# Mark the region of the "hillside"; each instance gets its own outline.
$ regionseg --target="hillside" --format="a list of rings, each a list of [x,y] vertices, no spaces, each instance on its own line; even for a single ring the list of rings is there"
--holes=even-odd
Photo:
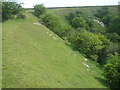
[[[18,88],[22,87],[33,88],[69,88],[67,87],[76,88],[105,88],[104,82],[104,78],[101,74],[102,72],[103,71],[98,68],[94,62],[90,61],[86,62],[83,56],[77,52],[74,51],[67,46],[65,45],[64,41],[44,26],[38,23],[37,18],[32,15],[33,14],[27,13],[26,14],[26,19],[20,20],[9,20],[3,23],[3,39],[2,37],[3,43],[3,61],[2,63],[3,67],[2,78],[3,84],[2,88]],[[90,70],[88,71],[86,67],[83,63],[85,63],[89,65],[90,66]]]
[[[64,26],[65,26],[69,25],[65,18],[65,16],[66,16],[70,13],[76,13],[74,12],[79,11],[83,13],[85,17],[90,17],[88,16],[92,17],[90,18],[99,19],[95,17],[94,14],[97,10],[98,10],[103,6],[84,6],[82,7],[73,7],[69,8],[65,7],[57,8],[51,8],[47,9],[47,12],[53,15],[59,19],[63,25]],[[118,6],[108,6],[110,12],[114,15],[118,15]]]

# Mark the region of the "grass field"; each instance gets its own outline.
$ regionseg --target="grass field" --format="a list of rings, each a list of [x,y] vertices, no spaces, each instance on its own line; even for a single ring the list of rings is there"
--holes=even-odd
[[[2,39],[3,45],[3,59],[2,63],[3,67],[2,78],[3,83],[2,86],[4,88],[21,88],[19,87],[26,88],[77,88],[107,88],[104,84],[104,77],[100,74],[102,74],[102,70],[99,69],[94,62],[90,61],[86,62],[84,59],[84,57],[80,54],[78,52],[74,51],[67,46],[65,45],[64,41],[44,26],[40,24],[41,25],[32,24],[38,22],[37,18],[32,15],[33,14],[27,13],[26,14],[26,19],[22,20],[9,20],[3,23],[3,35]],[[87,71],[86,65],[85,67],[82,63],[83,62],[90,66],[90,71]],[[55,41],[53,38],[54,36],[56,39]],[[52,34],[52,36],[49,35]]]

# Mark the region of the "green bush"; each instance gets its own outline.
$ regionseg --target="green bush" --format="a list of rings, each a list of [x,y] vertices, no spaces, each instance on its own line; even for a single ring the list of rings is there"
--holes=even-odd
[[[111,43],[109,39],[106,39],[108,38],[100,33],[97,34],[98,37],[102,42],[104,46],[105,47],[109,46]]]
[[[116,43],[120,42],[120,35],[119,35],[116,33],[107,33],[106,35],[112,42]]]
[[[17,19],[24,19],[25,17],[25,15],[24,15],[20,13],[20,14],[17,15]]]
[[[111,54],[115,55],[116,51],[118,54],[120,52],[120,48],[118,47],[120,47],[119,43],[112,43],[111,45],[106,48],[106,52],[107,54]]]
[[[109,11],[107,6],[102,7],[101,9],[97,10],[97,12],[93,15],[101,19],[108,14],[109,14]]]
[[[90,58],[95,61],[97,62],[98,58],[98,55],[91,55]]]
[[[107,32],[110,33],[118,33],[116,34],[120,35],[120,29],[119,31],[120,27],[120,17],[118,16],[114,16],[110,22],[107,28]]]
[[[41,16],[41,19],[44,25],[47,27],[59,36],[62,37],[64,32],[64,30],[61,24],[58,19],[50,14],[45,14],[45,16],[44,14],[42,18]]]
[[[107,26],[108,26],[110,22],[113,17],[111,14],[108,14],[102,18],[103,23]]]
[[[93,34],[85,30],[81,29],[82,31],[79,30],[79,32],[73,33],[75,34],[68,37],[69,43],[70,41],[74,49],[78,50],[80,52],[85,54],[89,57],[92,55],[97,55],[98,52],[104,47],[103,44],[103,43],[96,34]]]
[[[107,53],[106,51],[107,49],[111,44],[110,40],[108,39],[103,35],[99,33],[97,34],[98,38],[102,41],[102,45],[103,47],[98,53],[98,60],[97,61],[101,64],[105,64],[106,63]]]
[[[84,19],[81,17],[75,17],[72,21],[72,22],[71,26],[75,28],[81,27],[82,28],[86,28],[86,24]]]
[[[109,84],[112,89],[116,88],[120,88],[120,84],[119,86],[120,82],[120,57],[116,56],[115,56],[111,59],[107,61],[109,62],[105,65],[104,66],[104,74],[107,79],[107,80]]]
[[[71,24],[72,22],[72,18],[73,20],[76,16],[75,13],[70,13],[66,16],[65,16],[69,23]]]
[[[38,17],[43,14],[46,10],[46,9],[43,4],[37,4],[39,5],[35,5],[34,8],[34,15]]]
[[[76,13],[69,13],[67,17],[66,15],[66,18],[68,22],[72,27],[76,29],[79,28],[83,28],[87,30],[91,31],[91,28],[92,30],[94,26],[92,20],[93,19],[87,18],[85,17],[82,12],[78,11],[74,12]]]
[[[2,2],[2,21],[6,21],[6,20],[14,18],[17,14],[21,13],[24,9],[22,8],[21,4],[19,4],[16,2]]]

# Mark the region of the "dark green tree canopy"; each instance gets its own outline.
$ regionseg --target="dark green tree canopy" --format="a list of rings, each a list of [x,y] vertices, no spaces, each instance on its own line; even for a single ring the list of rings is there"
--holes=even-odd
[[[104,74],[107,79],[107,80],[109,84],[112,89],[116,88],[120,88],[120,84],[119,86],[120,82],[120,57],[119,56],[115,56],[111,59],[107,61],[109,62],[104,66]]]
[[[15,17],[13,16],[20,14],[23,10],[22,6],[20,6],[22,5],[17,3],[17,2],[2,2],[2,21],[4,21],[10,19]]]
[[[45,8],[43,4],[37,4],[39,5],[35,5],[34,8],[34,15],[38,17],[44,13],[46,9]]]
[[[72,20],[72,25],[71,23],[72,27],[77,28],[79,27],[84,28],[86,27],[85,20],[81,17],[77,17]]]
[[[116,17],[113,17],[108,26],[107,31],[107,32],[112,33],[118,33],[120,36],[120,29],[119,31],[120,27],[120,17],[118,16],[114,16]]]
[[[99,18],[101,19],[108,14],[109,14],[109,10],[108,7],[103,7],[99,10],[97,10],[97,11],[94,15]]]

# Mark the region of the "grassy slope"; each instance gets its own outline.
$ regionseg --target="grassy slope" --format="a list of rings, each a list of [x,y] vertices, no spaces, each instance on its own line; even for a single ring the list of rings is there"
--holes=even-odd
[[[69,13],[73,12],[71,13],[75,13],[77,11],[81,11],[84,15],[84,16],[88,17],[91,16],[91,18],[97,19],[99,19],[95,17],[94,14],[98,9],[102,9],[101,8],[100,6],[95,7],[97,6],[92,6],[94,7],[83,7],[69,8],[59,8],[55,9],[57,8],[53,9],[48,9],[47,12],[57,17],[63,25],[64,26],[68,26],[69,25],[65,18],[65,15],[66,17]],[[118,6],[109,6],[109,10],[112,14],[117,15],[118,15]],[[100,27],[100,25],[97,25],[97,27],[99,27],[103,29],[104,28]]]
[[[6,88],[15,87],[33,87],[31,88],[38,87],[43,87],[41,88],[48,87],[65,87],[82,87],[91,87],[91,88],[95,87],[99,87],[103,88],[105,87],[100,81],[104,78],[100,75],[102,71],[97,68],[93,63],[94,62],[85,62],[90,65],[91,71],[87,71],[85,66],[81,63],[85,61],[82,56],[65,45],[63,40],[58,37],[57,35],[53,34],[53,36],[58,38],[59,39],[55,40],[45,32],[53,33],[43,25],[34,25],[33,23],[38,21],[35,17],[30,14],[26,14],[27,18],[24,20],[10,20],[3,23],[3,74],[3,88],[8,87]]]
[[[88,16],[92,16],[93,18],[93,12],[94,12],[98,9],[99,9],[99,7],[97,8],[92,7],[90,8],[82,7],[84,8],[64,8],[52,9],[48,9],[48,12],[53,14],[54,15],[58,16],[59,17],[64,17],[64,16],[69,14],[69,13],[73,12],[73,13],[77,11],[81,11],[84,15],[88,17]]]

